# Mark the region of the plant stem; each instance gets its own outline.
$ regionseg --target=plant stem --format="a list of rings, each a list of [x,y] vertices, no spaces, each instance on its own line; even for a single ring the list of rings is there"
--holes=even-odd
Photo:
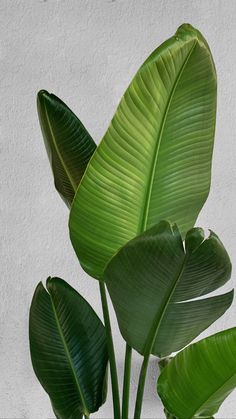
[[[103,312],[105,326],[106,330],[108,350],[109,359],[110,367],[111,381],[112,389],[113,403],[114,415],[114,419],[120,419],[120,405],[119,390],[117,372],[115,355],[113,341],[110,321],[108,305],[107,301],[105,285],[102,281],[99,281],[100,292]]]
[[[131,369],[132,353],[132,348],[127,344],[126,343],[125,363],[124,370],[123,387],[122,408],[122,419],[128,419],[129,411],[129,402],[130,382]]]
[[[144,390],[145,383],[147,371],[149,360],[150,354],[149,354],[145,356],[144,357],[142,365],[140,372],[138,387],[136,399],[135,410],[134,415],[134,419],[140,419],[142,406]]]

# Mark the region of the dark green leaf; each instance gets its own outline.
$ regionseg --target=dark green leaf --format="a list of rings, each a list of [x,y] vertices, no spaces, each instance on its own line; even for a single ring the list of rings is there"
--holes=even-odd
[[[229,280],[231,272],[231,264],[228,254],[217,236],[212,231],[208,238],[204,239],[203,231],[196,227],[187,233],[184,249],[180,234],[176,226],[172,227],[164,220],[157,225],[129,242],[113,257],[106,268],[104,276],[116,313],[121,333],[128,344],[144,355],[150,352],[161,357],[181,349],[191,341],[225,312],[231,304],[233,296],[233,291],[209,298],[191,300],[215,290]]]
[[[193,225],[208,195],[210,184],[211,162],[215,125],[216,99],[216,75],[213,60],[207,43],[199,32],[188,24],[180,26],[176,34],[156,49],[140,68],[124,95],[105,135],[90,163],[77,193],[71,210],[70,223],[70,233],[73,246],[84,269],[92,276],[100,279],[107,263],[120,247],[128,241],[154,225],[164,218],[177,223],[183,236]]]
[[[55,186],[64,201],[70,207],[76,191],[89,161],[96,148],[95,143],[81,122],[69,108],[58,97],[43,90],[38,93],[37,102],[39,119],[49,159],[52,169],[54,177]]]
[[[164,369],[161,374],[158,381],[158,392],[167,410],[180,419],[205,418],[212,417],[218,410],[221,404],[236,386],[236,328],[232,328],[216,334],[200,341],[186,348],[178,354],[171,361]]]
[[[108,359],[106,341],[106,335],[104,326],[91,307],[77,292],[64,281],[58,278],[48,278],[47,283],[47,291],[40,282],[37,287],[31,305],[29,330],[31,357],[34,370],[40,382],[50,397],[55,414],[60,419],[76,419],[81,418],[83,414],[87,414],[98,410],[104,400],[104,388],[106,384],[106,372]]]

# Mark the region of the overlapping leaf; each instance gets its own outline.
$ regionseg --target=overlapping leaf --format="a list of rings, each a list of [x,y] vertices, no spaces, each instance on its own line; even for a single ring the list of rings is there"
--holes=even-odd
[[[30,319],[29,332],[31,357],[34,370],[40,382],[50,397],[55,414],[60,419],[77,419],[92,412],[97,411],[104,401],[104,391],[106,387],[106,372],[108,359],[105,328],[89,304],[72,288],[62,279],[53,278],[47,280],[47,291],[40,282],[34,294],[30,311]]]
[[[231,271],[231,265],[229,257],[223,245],[213,231],[206,240],[201,228],[191,229],[187,234],[184,248],[180,234],[176,226],[172,227],[167,221],[162,221],[124,246],[110,261],[105,271],[104,276],[116,313],[122,335],[128,344],[144,355],[151,353],[163,357],[181,349],[191,341],[226,311],[232,302],[233,291],[212,297],[201,299],[196,298],[215,290],[227,282],[230,277]]]
[[[100,279],[106,264],[122,245],[164,218],[177,223],[183,236],[193,225],[209,191],[212,152],[215,124],[216,98],[216,74],[211,54],[208,45],[200,33],[189,25],[185,24],[180,27],[175,35],[164,43],[152,53],[139,70],[125,93],[102,141],[90,162],[77,193],[72,207],[70,219],[70,231],[72,243],[84,269],[92,276]]]
[[[89,161],[96,148],[94,141],[79,119],[75,115],[58,97],[43,90],[38,93],[37,103],[39,119],[47,151],[54,177],[55,186],[64,201],[70,207],[78,185],[83,175]]]
[[[158,392],[167,410],[179,419],[206,418],[212,417],[218,410],[221,404],[236,386],[236,328],[232,328],[216,334],[200,341],[188,347],[182,351],[174,358],[170,362],[163,370],[158,380]]]

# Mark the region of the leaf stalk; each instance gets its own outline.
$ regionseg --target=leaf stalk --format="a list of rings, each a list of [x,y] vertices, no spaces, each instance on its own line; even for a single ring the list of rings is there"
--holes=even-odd
[[[122,419],[128,419],[129,415],[129,404],[130,384],[131,369],[132,355],[132,348],[127,344],[126,343],[125,363],[124,370],[123,387],[122,408]]]
[[[138,387],[137,392],[135,408],[134,415],[134,419],[140,419],[142,406],[144,390],[147,372],[148,365],[150,356],[150,354],[149,354],[145,356],[144,357],[142,365],[140,372]]]
[[[104,320],[107,338],[108,353],[110,366],[110,370],[112,390],[113,401],[114,419],[120,419],[121,414],[120,411],[120,402],[119,391],[117,371],[116,364],[115,354],[112,335],[110,320],[108,305],[107,301],[105,284],[101,281],[99,281],[99,285],[102,305]]]

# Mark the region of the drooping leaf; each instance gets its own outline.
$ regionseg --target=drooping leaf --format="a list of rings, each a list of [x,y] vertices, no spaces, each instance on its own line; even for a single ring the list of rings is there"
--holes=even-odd
[[[31,357],[34,370],[41,384],[49,396],[56,416],[60,419],[77,419],[92,412],[97,411],[104,401],[104,389],[106,385],[106,372],[108,359],[105,328],[90,305],[71,287],[64,280],[57,278],[48,278],[46,291],[42,283],[38,283],[31,305],[29,331]]]
[[[53,171],[55,186],[65,203],[70,207],[76,191],[89,161],[97,146],[90,135],[81,122],[71,110],[56,96],[47,92],[43,90],[38,93],[37,100],[38,113],[41,127],[50,163]]]
[[[158,384],[157,388],[164,405],[168,411],[180,419],[205,418],[211,417],[216,414],[221,404],[236,386],[236,328],[232,328],[216,334],[200,341],[186,348],[178,354],[171,361],[163,370],[158,380]]]
[[[155,50],[140,68],[124,95],[101,143],[92,158],[77,193],[71,210],[70,223],[70,233],[73,246],[84,269],[92,276],[100,279],[106,264],[122,245],[137,235],[148,229],[164,218],[177,223],[183,236],[193,226],[200,210],[208,195],[210,184],[211,161],[215,126],[216,98],[216,76],[214,64],[208,45],[200,33],[190,25],[184,24],[178,30],[175,35]]]
[[[162,221],[141,235],[133,239],[120,249],[107,265],[104,276],[115,310],[122,335],[128,344],[144,355],[151,353],[163,357],[181,349],[191,341],[225,312],[231,304],[233,296],[233,291],[212,297],[201,299],[197,298],[217,289],[229,280],[231,272],[231,264],[228,254],[217,236],[212,231],[206,240],[201,228],[194,228],[187,233],[184,248],[180,234],[176,226],[172,227],[167,221]]]

